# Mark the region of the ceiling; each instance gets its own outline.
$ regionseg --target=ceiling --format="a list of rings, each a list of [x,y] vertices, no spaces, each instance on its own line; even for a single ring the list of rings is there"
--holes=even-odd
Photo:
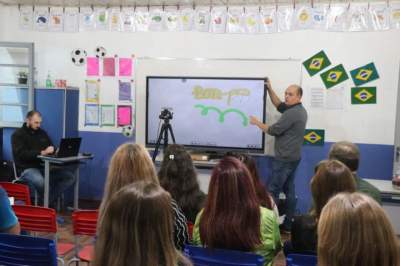
[[[60,6],[108,6],[106,7],[115,6],[155,6],[166,5],[164,6],[173,5],[254,5],[277,4],[284,4],[296,2],[297,3],[303,3],[312,1],[317,2],[330,2],[330,0],[249,0],[179,0],[0,0],[0,4],[9,5],[37,5]],[[331,2],[348,2],[351,0],[334,0]],[[366,0],[353,0],[350,2],[366,2]],[[370,0],[370,2],[379,1],[383,1],[381,0]]]

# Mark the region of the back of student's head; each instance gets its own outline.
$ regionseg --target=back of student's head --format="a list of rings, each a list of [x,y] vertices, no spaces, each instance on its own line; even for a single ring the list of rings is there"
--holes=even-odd
[[[150,181],[155,183],[159,183],[153,163],[146,149],[142,145],[130,143],[120,145],[112,156],[109,166],[102,204],[100,208],[100,212],[101,214],[105,203],[120,189],[124,186],[140,180]]]
[[[212,248],[223,248],[249,251],[261,243],[260,238],[260,207],[252,181],[250,173],[245,165],[239,160],[233,157],[228,156],[223,158],[213,170],[209,186],[208,194],[204,209],[200,221],[200,237],[203,244]]]
[[[260,202],[260,205],[267,208],[272,210],[273,208],[273,204],[272,199],[266,187],[262,184],[260,176],[257,168],[256,161],[252,156],[246,154],[233,152],[229,152],[225,155],[234,157],[238,159],[244,163],[248,169],[251,175],[253,183],[254,184],[257,196]]]
[[[396,266],[400,265],[400,252],[399,243],[395,235],[394,230],[387,217],[383,209],[373,199],[366,195],[361,193],[341,193],[330,199],[322,211],[318,225],[318,265],[323,266],[357,266],[361,265],[380,266]]]
[[[356,184],[353,176],[348,167],[339,161],[335,160],[327,160],[322,163],[318,167],[317,171],[311,180],[311,191],[313,199],[315,206],[314,205],[315,216],[319,218],[322,209],[331,197],[341,192],[355,192],[356,188]]]
[[[353,172],[357,171],[359,166],[360,154],[359,150],[356,144],[346,141],[340,141],[335,143],[330,147],[329,156],[328,154],[329,159],[333,159],[341,161],[343,163]]]
[[[161,186],[168,191],[185,213],[189,209],[197,208],[203,203],[198,201],[198,197],[200,190],[195,169],[189,153],[188,153],[183,145],[170,144],[164,152],[164,156],[159,173],[159,177]]]
[[[95,250],[95,266],[102,266],[116,265],[121,266],[136,265],[140,266],[155,265],[163,265],[176,266],[178,253],[176,252],[173,241],[172,212],[171,200],[170,195],[157,184],[143,181],[140,181],[124,187],[113,195],[105,206],[104,213],[99,227]]]

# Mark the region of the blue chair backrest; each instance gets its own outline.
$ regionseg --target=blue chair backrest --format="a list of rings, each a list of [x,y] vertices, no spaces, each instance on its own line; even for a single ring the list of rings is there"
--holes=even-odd
[[[53,240],[35,237],[26,236],[18,235],[4,234],[0,234],[0,265],[6,265],[15,266],[19,265],[42,266],[57,266],[57,254],[55,241]]]
[[[287,266],[317,266],[317,256],[315,255],[310,255],[302,254],[292,253],[288,255],[286,259]]]
[[[264,266],[264,258],[260,255],[252,253],[232,250],[218,249],[211,249],[195,246],[185,245],[184,252],[190,259],[195,266],[259,266]]]

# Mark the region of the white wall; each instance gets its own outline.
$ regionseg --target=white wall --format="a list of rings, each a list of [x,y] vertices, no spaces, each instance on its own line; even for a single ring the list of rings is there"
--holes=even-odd
[[[85,68],[76,67],[70,61],[70,52],[75,48],[84,48],[92,55],[94,48],[99,45],[106,47],[109,53],[113,54],[126,55],[134,54],[139,57],[149,56],[154,57],[163,57],[248,58],[298,58],[304,60],[323,48],[332,62],[332,66],[342,63],[348,72],[353,69],[374,61],[380,75],[380,79],[367,85],[377,86],[378,93],[377,97],[378,105],[350,105],[350,87],[354,85],[350,79],[345,82],[346,88],[344,110],[314,110],[309,107],[309,88],[314,87],[324,87],[318,75],[310,78],[304,69],[302,86],[305,90],[304,102],[309,114],[308,128],[324,128],[326,132],[326,141],[335,141],[346,139],[361,143],[393,144],[400,55],[400,30],[394,30],[382,32],[358,33],[343,33],[310,31],[303,31],[265,35],[243,35],[215,34],[192,32],[161,32],[135,33],[101,32],[69,33],[27,32],[18,30],[18,9],[14,7],[2,6],[0,10],[0,41],[10,41],[35,42],[35,57],[38,73],[37,78],[39,85],[43,85],[47,73],[50,69],[54,78],[67,78],[69,84],[83,88],[85,76]],[[280,93],[285,89],[285,85],[278,88]],[[139,123],[137,127],[145,127]]]

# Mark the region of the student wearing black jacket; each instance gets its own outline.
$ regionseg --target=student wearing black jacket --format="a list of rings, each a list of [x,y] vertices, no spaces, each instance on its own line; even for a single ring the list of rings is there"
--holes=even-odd
[[[37,158],[38,155],[48,155],[54,153],[54,147],[46,131],[40,128],[42,120],[40,112],[34,110],[27,112],[26,121],[22,127],[15,131],[12,136],[12,148],[14,160],[20,180],[26,182],[30,188],[32,196],[35,190],[38,192],[39,196],[43,196],[44,186],[44,170],[41,164],[41,159]],[[75,182],[75,177],[71,169],[65,168],[58,168],[50,170],[50,202],[54,201],[60,194]]]

